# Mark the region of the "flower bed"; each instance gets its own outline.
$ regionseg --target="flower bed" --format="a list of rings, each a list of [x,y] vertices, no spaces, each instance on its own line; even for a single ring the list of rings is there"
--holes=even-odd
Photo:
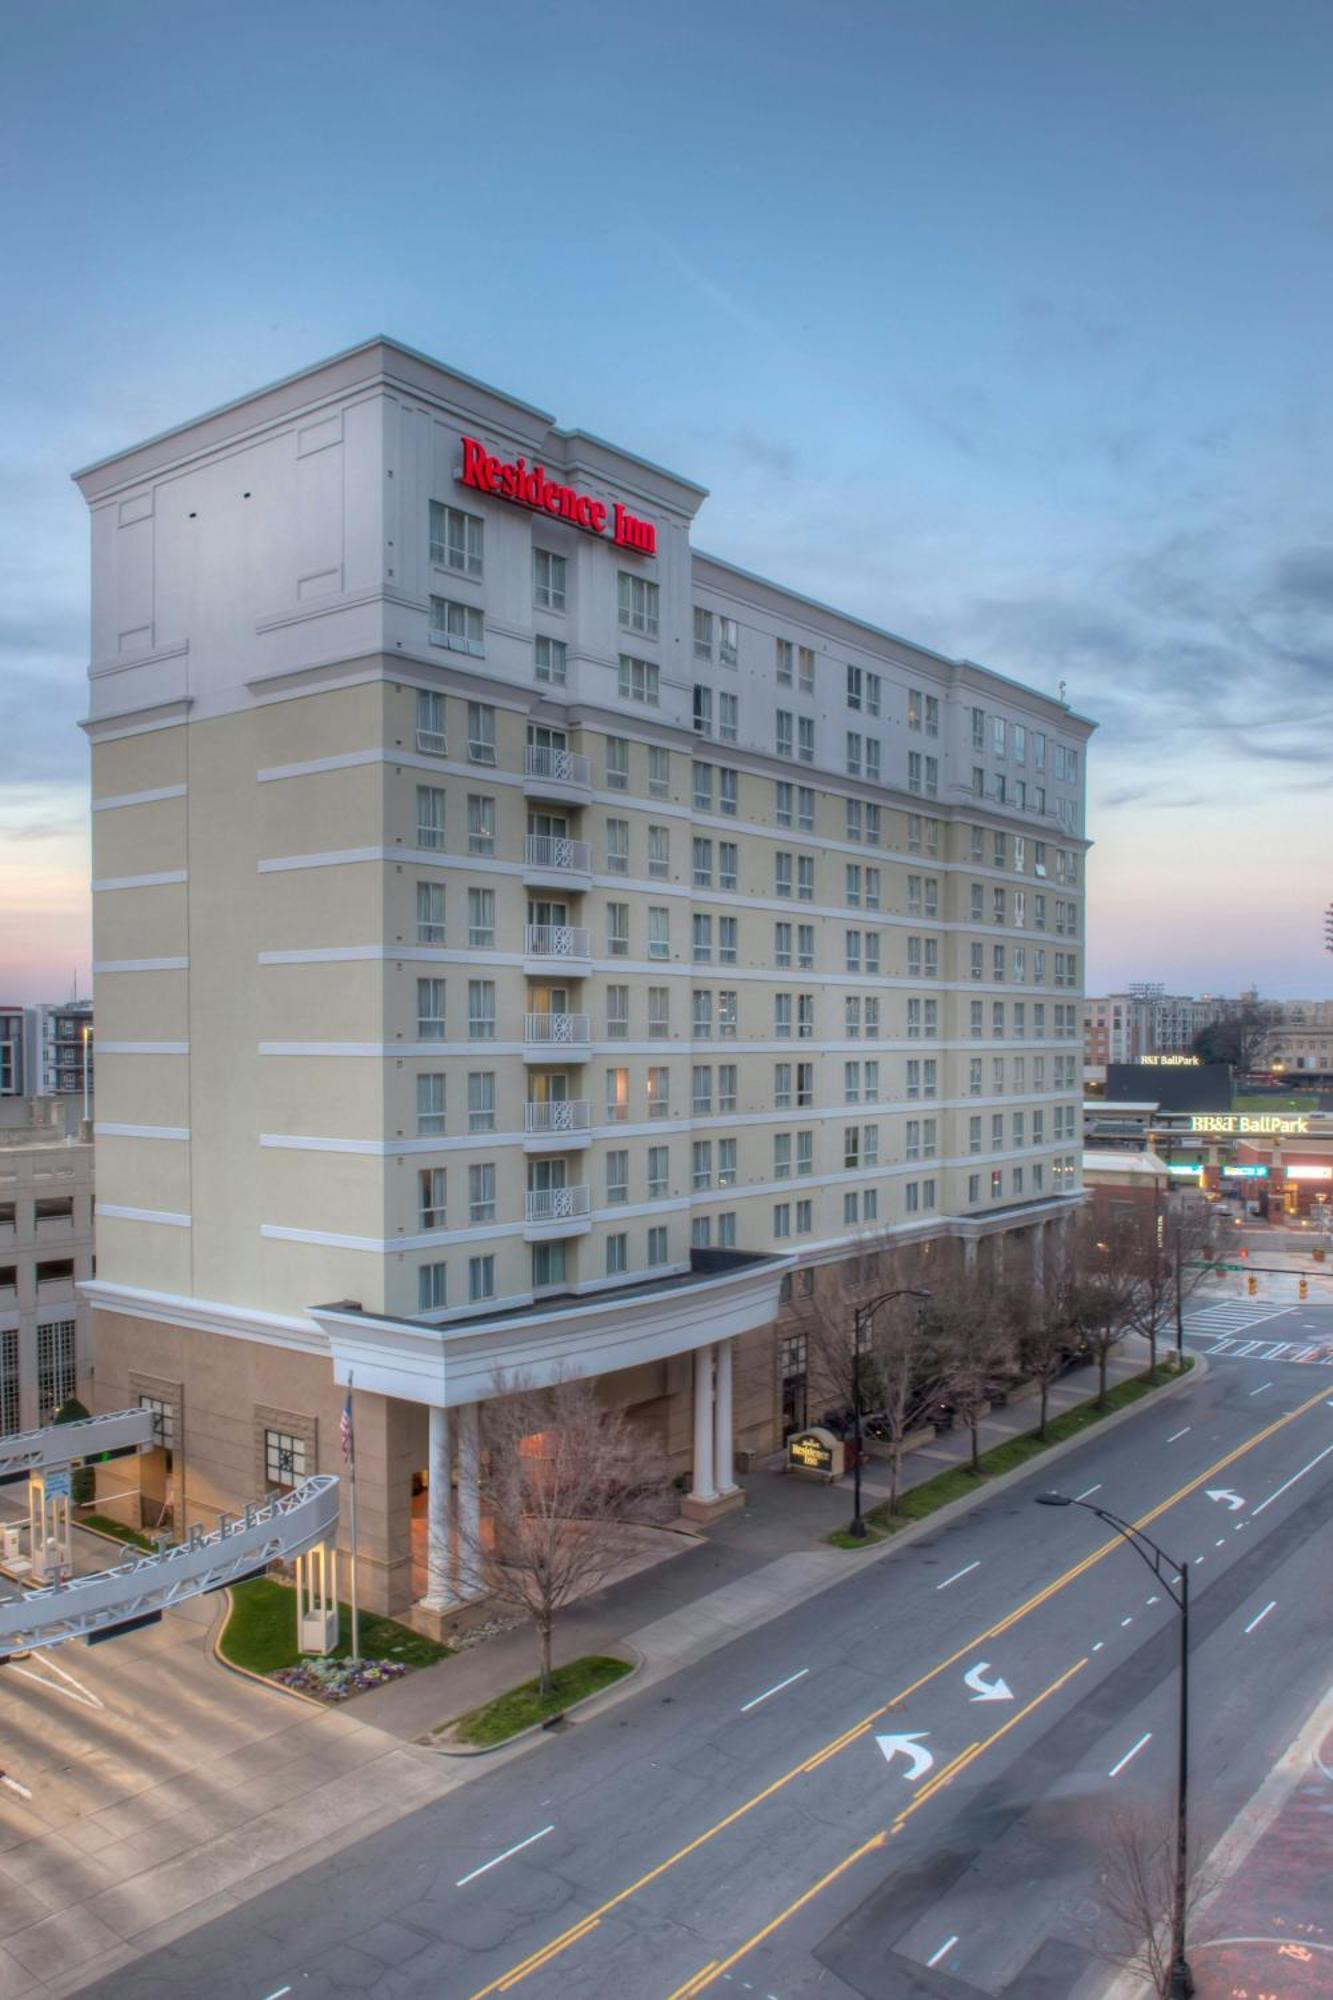
[[[300,1664],[278,1670],[271,1675],[272,1679],[293,1690],[329,1704],[345,1701],[351,1696],[388,1683],[404,1676],[409,1669],[397,1662],[363,1659],[355,1663],[349,1660],[319,1657],[302,1660]]]

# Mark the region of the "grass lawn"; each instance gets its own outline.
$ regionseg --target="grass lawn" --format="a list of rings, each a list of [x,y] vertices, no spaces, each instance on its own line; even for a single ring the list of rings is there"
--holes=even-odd
[[[99,1513],[94,1513],[76,1520],[75,1525],[89,1529],[124,1543],[136,1549],[151,1553],[156,1553],[157,1543],[152,1537]]]
[[[1252,1093],[1236,1095],[1233,1099],[1232,1110],[1251,1113],[1280,1112],[1307,1112],[1320,1110],[1320,1100],[1317,1096],[1306,1093]]]
[[[1166,1379],[1160,1366],[1155,1379],[1147,1371],[1110,1389],[1105,1407],[1097,1408],[1095,1398],[1049,1421],[1044,1440],[1033,1431],[1020,1435],[981,1454],[979,1475],[965,1465],[944,1471],[899,1496],[897,1511],[892,1517],[885,1502],[865,1511],[866,1539],[856,1540],[843,1528],[825,1537],[832,1545],[853,1550],[864,1549],[1002,1475],[1042,1455],[1050,1446],[1080,1434],[1115,1412],[1143,1398]],[[1186,1355],[1181,1373],[1188,1373],[1194,1361]]]
[[[604,1656],[587,1656],[553,1671],[551,1694],[542,1698],[536,1678],[523,1684],[457,1720],[452,1730],[458,1741],[475,1746],[492,1746],[558,1713],[575,1702],[614,1683],[632,1670],[627,1662]]]
[[[297,1664],[302,1657],[297,1648],[295,1594],[292,1587],[266,1576],[232,1585],[232,1610],[218,1647],[227,1661],[264,1676]],[[362,1657],[393,1661],[410,1668],[427,1666],[450,1656],[451,1649],[399,1623],[362,1611],[359,1618]],[[350,1608],[340,1603],[340,1642],[332,1658],[350,1657]]]

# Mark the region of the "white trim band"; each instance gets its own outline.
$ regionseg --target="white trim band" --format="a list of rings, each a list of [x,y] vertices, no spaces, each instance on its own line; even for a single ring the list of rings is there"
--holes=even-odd
[[[98,1056],[115,1055],[147,1055],[188,1056],[190,1049],[189,1041],[103,1041],[95,1045]]]
[[[188,870],[180,869],[150,874],[95,880],[90,884],[93,894],[158,886],[182,885],[188,882]]]
[[[186,1229],[192,1228],[192,1216],[185,1214],[98,1202],[97,1218],[123,1219]]]
[[[94,1124],[94,1137],[176,1141],[188,1142],[192,1136],[189,1128],[98,1122]]]
[[[140,792],[98,799],[91,801],[91,811],[95,813],[177,799],[188,796],[188,787],[184,783]]]

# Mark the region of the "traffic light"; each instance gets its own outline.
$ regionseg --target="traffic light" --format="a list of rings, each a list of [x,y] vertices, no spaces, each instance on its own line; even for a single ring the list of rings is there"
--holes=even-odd
[[[1254,1274],[1250,1274],[1247,1279],[1247,1291],[1249,1296],[1253,1297],[1257,1295],[1257,1278]]]
[[[1298,1293],[1300,1301],[1304,1302],[1308,1297],[1308,1279],[1304,1277],[1299,1278]]]

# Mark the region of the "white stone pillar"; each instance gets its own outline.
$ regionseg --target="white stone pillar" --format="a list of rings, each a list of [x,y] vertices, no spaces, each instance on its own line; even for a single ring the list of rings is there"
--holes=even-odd
[[[447,1408],[431,1406],[429,1413],[429,1441],[426,1550],[427,1587],[421,1602],[426,1608],[437,1611],[448,1610],[456,1601],[452,1580],[452,1540],[453,1512],[450,1420]]]
[[[998,1287],[1003,1283],[1005,1268],[1006,1238],[1004,1233],[997,1233],[992,1240],[993,1247],[992,1264],[993,1283]]]
[[[1033,1232],[1033,1238],[1031,1264],[1033,1287],[1039,1291],[1044,1284],[1045,1274],[1045,1257],[1046,1223],[1042,1222],[1036,1225]]]
[[[714,1348],[710,1345],[694,1350],[694,1443],[691,1500],[711,1504],[717,1497],[714,1473],[713,1373],[714,1369]]]
[[[724,1496],[737,1490],[734,1468],[733,1409],[733,1365],[734,1341],[728,1340],[718,1343],[715,1350],[716,1358],[714,1412],[715,1482],[718,1493]]]
[[[480,1512],[480,1439],[479,1406],[474,1402],[457,1410],[458,1434],[458,1483],[457,1506],[458,1545],[458,1593],[463,1600],[483,1594],[484,1587],[480,1573],[479,1546],[481,1521]]]
[[[970,1275],[975,1269],[977,1257],[977,1240],[975,1236],[967,1236],[963,1240],[964,1272]]]

